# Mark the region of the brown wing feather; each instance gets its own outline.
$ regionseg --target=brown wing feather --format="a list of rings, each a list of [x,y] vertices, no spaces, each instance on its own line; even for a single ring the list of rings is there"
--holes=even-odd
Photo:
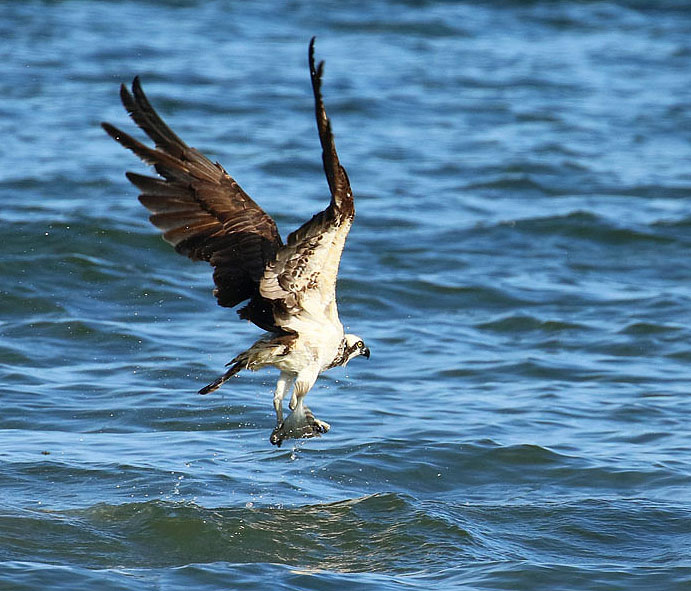
[[[277,325],[290,327],[290,316],[309,306],[320,306],[322,312],[335,316],[335,288],[341,254],[355,214],[353,197],[346,171],[341,165],[336,150],[330,122],[325,109],[321,93],[321,80],[323,73],[324,61],[315,66],[314,57],[314,37],[309,44],[308,58],[315,104],[315,115],[321,144],[324,169],[331,193],[329,206],[288,236],[286,245],[279,249],[275,261],[266,268],[260,287],[260,292],[265,298],[280,303],[276,311]]]
[[[120,94],[123,104],[134,121],[154,141],[156,148],[150,148],[106,122],[101,125],[108,134],[153,167],[162,179],[127,172],[128,179],[141,190],[139,201],[152,212],[150,221],[163,232],[163,236],[179,252],[194,260],[209,261],[214,268],[215,293],[220,306],[232,307],[247,299],[257,300],[242,315],[267,330],[276,330],[270,308],[259,294],[258,286],[267,265],[272,262],[282,243],[274,221],[252,200],[218,163],[213,163],[195,149],[188,146],[165,124],[148,101],[136,77],[132,86],[132,95],[123,84]]]
[[[312,37],[309,45],[308,56],[311,80],[315,103],[315,113],[322,151],[322,157],[324,169],[331,193],[331,200],[330,207],[335,208],[341,215],[353,217],[354,213],[354,205],[352,192],[346,171],[340,164],[336,150],[330,122],[325,109],[321,93],[321,79],[323,74],[324,64],[322,60],[315,69],[314,54],[315,37]]]

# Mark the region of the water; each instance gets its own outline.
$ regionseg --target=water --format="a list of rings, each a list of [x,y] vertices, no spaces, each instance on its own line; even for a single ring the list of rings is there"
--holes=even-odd
[[[691,589],[691,397],[691,192],[691,14],[684,2],[504,2],[253,2],[0,2],[1,257],[0,589],[284,589]],[[102,133],[101,120],[133,129],[118,101],[118,85],[139,73],[154,104],[183,139],[221,162],[275,219],[284,236],[327,203],[306,67],[307,39],[314,34],[326,66],[324,93],[341,157],[356,192],[358,215],[343,258],[339,288],[341,316],[348,329],[365,337],[373,356],[322,376],[307,401],[333,429],[322,438],[271,448],[273,372],[245,375],[205,398],[194,394],[260,333],[214,303],[209,267],[180,258],[159,237],[122,173],[146,168]]]

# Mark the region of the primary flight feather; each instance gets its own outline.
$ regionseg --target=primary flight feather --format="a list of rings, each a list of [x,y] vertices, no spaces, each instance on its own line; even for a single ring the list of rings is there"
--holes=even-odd
[[[355,214],[353,197],[346,172],[339,161],[321,93],[323,62],[314,67],[314,37],[309,45],[308,58],[324,169],[331,195],[330,204],[282,241],[273,219],[249,197],[220,164],[212,162],[197,150],[188,146],[169,128],[152,107],[142,89],[138,77],[134,79],[131,92],[122,84],[120,94],[122,102],[132,119],[154,142],[155,148],[149,147],[108,123],[101,124],[110,136],[154,168],[159,178],[128,172],[127,177],[141,192],[138,199],[151,213],[150,219],[176,251],[194,260],[208,261],[213,267],[214,293],[220,306],[231,307],[247,302],[237,313],[267,332],[252,347],[233,358],[225,374],[199,391],[203,394],[212,392],[243,369],[257,370],[267,366],[277,367],[281,372],[273,395],[277,422],[269,441],[279,446],[287,437],[310,437],[328,431],[329,424],[315,418],[303,400],[321,372],[337,366],[344,366],[357,355],[369,358],[370,352],[360,337],[345,333],[338,316],[336,297],[336,283],[341,255]],[[284,422],[282,400],[292,387],[290,406],[292,413]]]

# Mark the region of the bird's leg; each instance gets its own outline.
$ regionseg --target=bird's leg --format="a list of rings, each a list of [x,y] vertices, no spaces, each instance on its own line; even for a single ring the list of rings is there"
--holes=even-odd
[[[276,412],[276,420],[277,428],[281,426],[283,422],[283,413],[282,404],[285,394],[293,385],[295,381],[295,377],[285,372],[281,372],[277,383],[273,400],[275,412]]]
[[[294,410],[297,406],[300,400],[305,396],[315,383],[319,374],[318,370],[309,368],[300,372],[296,377],[296,378],[289,406],[290,410]]]
[[[316,372],[309,370],[305,372],[298,374],[289,405],[291,410],[295,411],[300,406],[304,406],[304,411],[309,420],[309,424],[316,433],[326,433],[330,428],[329,424],[314,417],[310,409],[303,402],[304,398],[315,382],[319,374]]]
[[[285,384],[285,389],[294,383],[290,406],[293,412],[273,430],[270,439],[271,443],[280,447],[282,441],[288,438],[316,437],[328,431],[330,427],[327,423],[315,419],[310,409],[303,402],[305,396],[315,382],[319,372],[311,369],[300,373]],[[277,395],[274,399],[277,410],[277,417],[281,403],[277,402],[278,394],[277,386]]]

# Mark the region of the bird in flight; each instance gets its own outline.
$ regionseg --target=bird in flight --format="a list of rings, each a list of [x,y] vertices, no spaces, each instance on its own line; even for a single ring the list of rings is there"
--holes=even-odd
[[[149,147],[108,123],[101,124],[110,136],[155,169],[158,178],[127,172],[126,177],[140,190],[139,201],[151,212],[150,221],[163,232],[163,238],[189,259],[208,261],[213,268],[214,294],[220,307],[234,307],[246,301],[237,314],[267,332],[259,340],[228,363],[229,369],[220,377],[200,390],[200,394],[212,393],[231,377],[246,369],[254,371],[271,365],[280,371],[273,399],[277,422],[269,441],[278,446],[289,437],[314,437],[329,430],[330,424],[315,418],[303,400],[322,372],[340,366],[359,356],[370,357],[370,350],[359,336],[345,333],[337,311],[336,283],[342,251],[355,215],[354,202],[348,177],[338,158],[330,125],[321,96],[322,61],[315,67],[313,37],[309,45],[308,58],[323,165],[331,196],[328,206],[289,235],[284,243],[272,218],[252,200],[220,164],[212,162],[197,150],[188,146],[169,128],[152,107],[142,89],[138,77],[134,79],[131,92],[122,84],[120,91],[122,103],[132,119],[154,142],[155,148]],[[282,399],[289,393],[291,414],[284,420]]]

